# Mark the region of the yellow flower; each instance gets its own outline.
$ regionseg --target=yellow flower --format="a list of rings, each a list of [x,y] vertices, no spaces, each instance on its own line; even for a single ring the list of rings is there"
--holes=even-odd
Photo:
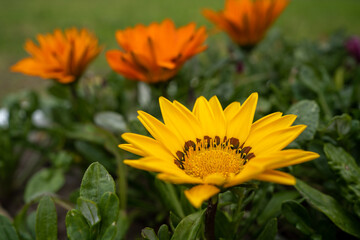
[[[37,39],[39,43],[39,47],[32,40],[26,40],[25,49],[31,56],[20,61],[11,67],[11,70],[15,72],[20,72],[28,75],[37,76],[47,79],[53,79],[61,83],[66,84],[75,81],[80,77],[87,66],[99,53],[101,49],[98,45],[97,39],[90,33],[86,29],[78,30],[76,28],[66,29],[64,34],[59,28],[55,30],[53,34],[45,34],[47,35],[38,34]]]
[[[316,153],[294,149],[282,150],[289,144],[305,129],[305,125],[291,126],[295,119],[296,115],[287,115],[277,112],[266,116],[253,123],[253,119],[258,97],[257,93],[253,93],[242,105],[238,102],[232,102],[224,111],[216,96],[207,101],[204,97],[200,97],[196,100],[193,110],[189,110],[177,101],[171,102],[164,98],[160,97],[160,106],[163,118],[164,124],[147,113],[140,111],[138,118],[144,126],[154,138],[131,133],[126,133],[121,136],[129,143],[120,145],[118,147],[143,157],[138,160],[125,160],[124,162],[133,167],[149,171],[159,172],[157,178],[176,184],[194,184],[195,186],[185,192],[186,197],[196,207],[200,207],[202,202],[208,199],[222,190],[245,182],[253,179],[291,185],[295,185],[295,178],[289,174],[276,169],[312,160],[320,156]]]
[[[215,24],[219,28],[227,33],[232,39],[236,43],[241,46],[253,46],[262,40],[267,30],[288,4],[290,0],[227,0],[225,4],[225,10],[217,12],[206,8],[203,12],[203,15]]]
[[[106,53],[107,60],[112,69],[118,73],[129,79],[141,81],[149,83],[155,83],[167,81],[175,75],[186,61],[193,56],[206,49],[206,45],[203,45],[207,35],[204,27],[197,29],[194,22],[177,29],[172,20],[166,19],[161,24],[153,23],[146,27],[140,24],[135,27],[117,31],[116,36],[118,43],[124,50],[111,50]]]

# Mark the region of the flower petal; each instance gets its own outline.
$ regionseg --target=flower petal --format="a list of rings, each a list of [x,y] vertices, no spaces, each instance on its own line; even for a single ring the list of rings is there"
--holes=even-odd
[[[202,202],[219,193],[220,191],[221,190],[212,185],[197,185],[189,190],[185,190],[185,195],[190,202],[194,207],[198,208],[201,206]]]
[[[215,120],[214,114],[208,102],[205,98],[201,96],[196,101],[193,110],[193,112],[200,122],[203,127],[205,134],[206,135],[212,138],[214,138],[216,134],[216,132],[214,126],[217,124]]]
[[[295,177],[294,177],[291,175],[280,171],[272,170],[268,170],[264,172],[263,173],[256,176],[255,179],[263,181],[271,182],[280,184],[289,185],[295,185],[296,181]]]
[[[129,144],[121,144],[119,145],[118,146],[118,147],[124,150],[140,156],[146,156],[146,153],[139,149],[134,146],[135,145]]]

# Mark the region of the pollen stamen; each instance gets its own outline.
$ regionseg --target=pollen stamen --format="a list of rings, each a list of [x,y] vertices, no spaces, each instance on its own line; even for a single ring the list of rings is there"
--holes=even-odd
[[[189,175],[196,177],[203,178],[211,174],[218,173],[222,174],[225,178],[232,174],[238,174],[243,169],[245,164],[252,158],[255,157],[255,153],[250,153],[252,147],[248,146],[244,147],[244,143],[240,145],[239,139],[235,138],[227,139],[225,136],[222,142],[219,136],[217,136],[213,139],[207,135],[202,139],[196,139],[196,144],[192,141],[187,141],[184,145],[184,152],[179,151],[176,153],[177,157],[174,162],[179,168],[183,170]]]

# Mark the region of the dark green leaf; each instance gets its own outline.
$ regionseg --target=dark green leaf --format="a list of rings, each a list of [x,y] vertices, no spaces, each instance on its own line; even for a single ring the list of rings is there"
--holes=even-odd
[[[170,240],[170,233],[167,225],[166,224],[162,224],[164,225],[161,225],[158,231],[158,236],[159,240]]]
[[[114,223],[115,224],[118,218],[119,212],[119,200],[115,193],[108,192],[104,193],[100,201],[99,207],[102,221],[101,224],[101,236],[105,231],[106,229]]]
[[[86,171],[82,180],[80,191],[80,196],[87,199],[91,200],[99,204],[102,196],[106,192],[110,192],[115,193],[115,183],[112,177],[102,165],[96,162],[90,165]]]
[[[24,197],[25,202],[27,203],[45,193],[54,193],[56,192],[64,185],[65,181],[64,175],[62,170],[60,169],[43,169],[38,172],[32,176],[27,185],[26,185]]]
[[[89,225],[88,225],[86,220],[78,210],[74,209],[70,211],[69,211],[66,216],[66,227],[68,238],[71,240],[90,240],[90,230]]]
[[[39,240],[48,240],[57,239],[57,215],[55,205],[53,201],[50,196],[44,196],[39,203],[36,214],[36,239]]]
[[[206,208],[204,210],[194,213],[185,217],[177,226],[171,239],[174,240],[181,240],[185,239],[189,240],[196,239],[196,237],[202,224],[203,216],[205,212]]]
[[[182,219],[172,212],[170,212],[170,225],[173,231],[175,230],[175,229]]]
[[[93,226],[99,222],[100,222],[101,218],[100,212],[98,207],[96,203],[90,200],[79,197],[77,201],[77,207],[88,222],[90,226]]]
[[[258,224],[261,225],[268,221],[270,218],[275,217],[279,215],[281,210],[281,204],[286,201],[295,199],[295,198],[299,197],[299,196],[298,192],[294,191],[283,191],[274,194],[268,203],[265,208],[257,219]]]
[[[141,234],[144,239],[151,240],[159,240],[154,230],[154,229],[147,227],[143,229],[142,228]]]
[[[117,229],[115,225],[110,225],[106,230],[103,236],[102,236],[101,240],[115,240]]]
[[[323,213],[341,229],[346,232],[357,237],[360,237],[360,224],[358,220],[353,216],[343,209],[343,207],[332,197],[322,193],[315,189],[309,186],[303,182],[301,180],[297,179],[295,187],[310,204],[317,209]]]
[[[14,227],[11,223],[8,218],[2,215],[0,215],[0,233],[1,239],[12,240],[19,240],[18,236]]]
[[[265,227],[258,237],[257,240],[271,240],[275,239],[275,237],[277,233],[277,219],[275,218],[273,218],[269,220],[265,226]]]
[[[26,204],[26,206],[25,204],[19,213],[18,213],[14,219],[14,225],[19,235],[22,240],[31,240],[35,238],[35,236],[32,236],[31,232],[29,228],[26,219],[27,221],[27,212],[30,205],[31,204]]]
[[[331,169],[346,183],[343,187],[348,189],[348,191],[352,192],[355,196],[353,197],[354,201],[358,201],[360,197],[360,169],[356,162],[354,158],[341,147],[336,147],[331,144],[325,144],[324,151],[329,161],[328,162]]]
[[[289,114],[293,114],[297,115],[297,119],[295,120],[294,125],[303,124],[307,125],[307,127],[304,131],[296,140],[297,142],[312,140],[316,132],[319,122],[319,108],[318,104],[314,101],[308,100],[303,100],[295,104],[289,109],[287,113]]]
[[[309,235],[313,234],[314,232],[309,225],[310,224],[311,226],[311,220],[306,209],[301,205],[295,201],[287,201],[282,204],[282,205],[281,209],[283,214],[287,220],[291,223],[304,234]]]

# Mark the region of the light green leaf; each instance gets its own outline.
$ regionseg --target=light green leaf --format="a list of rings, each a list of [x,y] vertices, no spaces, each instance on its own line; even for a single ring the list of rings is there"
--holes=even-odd
[[[102,240],[115,240],[116,235],[117,231],[117,229],[115,225],[110,225],[106,230],[104,234],[101,239]]]
[[[102,165],[96,162],[90,165],[86,171],[82,180],[80,191],[80,197],[88,199],[95,202],[95,203],[99,204],[102,196],[105,192],[110,192],[115,193],[115,183],[112,177]]]
[[[77,207],[88,222],[90,226],[93,226],[99,222],[100,222],[101,218],[100,212],[98,207],[96,203],[90,200],[79,197],[77,200]]]
[[[0,233],[1,239],[12,240],[19,240],[18,236],[14,227],[11,223],[8,218],[2,215],[0,215]]]
[[[295,199],[295,198],[299,197],[299,193],[296,191],[283,191],[274,194],[268,203],[265,208],[257,219],[258,225],[262,225],[270,219],[270,218],[275,217],[279,215],[281,211],[281,204],[286,201]]]
[[[56,192],[64,185],[65,181],[64,175],[62,170],[60,169],[43,169],[38,172],[32,176],[27,185],[26,185],[24,197],[25,202],[27,203],[45,193],[54,193]]]
[[[258,237],[257,240],[271,240],[275,239],[275,237],[277,233],[277,219],[275,218],[273,218],[269,220],[265,226],[265,227]]]
[[[78,210],[74,209],[68,212],[66,216],[66,227],[68,238],[71,240],[90,240],[90,235],[91,237],[90,230],[89,225],[88,225],[86,220]]]
[[[310,224],[311,226],[311,220],[306,209],[301,205],[295,201],[287,201],[283,203],[281,208],[282,212],[282,213],[288,221],[294,225],[299,230],[303,233],[307,235],[310,235],[314,233],[314,230],[308,225]]]
[[[346,232],[356,237],[360,237],[360,225],[359,221],[346,211],[343,208],[335,199],[330,196],[326,195],[302,182],[301,180],[297,179],[295,187],[306,200],[315,208],[323,213],[336,225],[341,229]]]
[[[159,240],[170,240],[170,233],[167,225],[166,224],[162,224],[164,225],[161,225],[158,231],[158,236]]]
[[[39,240],[48,240],[57,239],[57,215],[55,205],[53,201],[50,196],[44,196],[39,203],[36,214],[36,223],[35,227],[36,231],[36,239]]]
[[[159,240],[154,230],[154,229],[147,227],[143,229],[142,228],[141,234],[144,239],[151,240]]]
[[[104,111],[105,112],[100,112],[96,114],[94,118],[94,122],[99,126],[111,132],[117,133],[122,132],[126,132],[127,128],[126,124],[122,115],[116,112]]]
[[[102,221],[101,224],[101,235],[103,235],[109,226],[110,226],[114,223],[115,223],[118,218],[119,212],[119,200],[115,193],[108,192],[104,193],[100,201],[99,207]]]
[[[189,240],[196,239],[196,237],[198,233],[203,221],[202,221],[204,213],[205,213],[206,209],[203,210],[195,213],[194,213],[185,217],[177,226],[171,239],[174,240],[181,240],[185,239]]]
[[[300,142],[305,141],[312,140],[315,134],[318,127],[320,114],[318,113],[320,112],[318,104],[314,101],[310,100],[303,100],[295,104],[288,110],[287,114],[293,114],[297,115],[297,117],[294,123],[294,125],[303,124],[307,125],[307,127],[304,131],[296,140],[296,141]]]

